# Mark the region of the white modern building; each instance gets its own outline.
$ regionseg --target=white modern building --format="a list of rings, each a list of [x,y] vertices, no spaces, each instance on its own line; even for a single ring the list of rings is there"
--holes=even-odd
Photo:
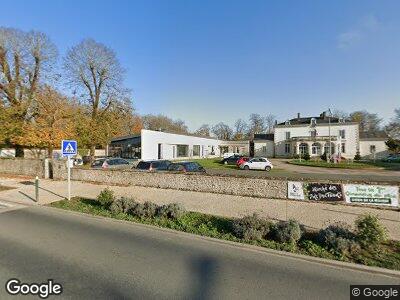
[[[363,158],[373,159],[387,156],[388,152],[385,144],[386,138],[360,135],[358,123],[347,121],[343,119],[328,116],[324,113],[317,117],[301,117],[299,113],[296,118],[274,125],[274,133],[268,134],[255,134],[253,140],[235,141],[225,141],[210,137],[206,137],[187,134],[180,134],[162,131],[142,130],[140,135],[125,136],[112,139],[109,148],[109,154],[126,158],[137,158],[145,160],[217,157],[227,152],[237,153],[252,156],[275,157],[285,157],[290,158],[296,155],[308,153],[312,157],[319,157],[324,153],[333,155],[338,154],[347,159],[353,159],[357,153]]]

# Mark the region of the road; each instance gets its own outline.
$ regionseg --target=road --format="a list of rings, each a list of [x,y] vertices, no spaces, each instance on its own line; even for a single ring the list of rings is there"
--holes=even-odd
[[[63,285],[64,291],[61,298],[104,299],[283,299],[349,299],[349,284],[399,284],[400,277],[391,277],[363,271],[335,267],[305,260],[252,249],[181,233],[177,233],[135,224],[71,213],[45,207],[36,207],[0,212],[0,280],[3,287],[8,278],[17,278],[24,282],[43,282],[50,278]],[[16,299],[8,296],[2,287],[0,295],[1,299]]]

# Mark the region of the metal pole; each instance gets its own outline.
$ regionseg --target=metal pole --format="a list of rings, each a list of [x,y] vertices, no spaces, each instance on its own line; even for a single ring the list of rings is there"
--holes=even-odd
[[[35,202],[38,202],[39,200],[39,179],[37,175],[35,178]]]
[[[331,155],[331,121],[330,116],[329,114],[328,119],[329,129],[328,127],[329,135],[329,156],[327,160],[329,164],[330,163]]]
[[[71,186],[70,177],[71,173],[70,166],[70,157],[68,154],[67,159],[67,163],[68,179],[68,200],[71,200]]]

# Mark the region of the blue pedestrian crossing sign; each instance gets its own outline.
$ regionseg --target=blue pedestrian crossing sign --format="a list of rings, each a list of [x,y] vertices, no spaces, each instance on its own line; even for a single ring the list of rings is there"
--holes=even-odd
[[[77,154],[77,141],[73,140],[62,140],[61,151],[62,149],[62,155],[65,156],[73,156]]]

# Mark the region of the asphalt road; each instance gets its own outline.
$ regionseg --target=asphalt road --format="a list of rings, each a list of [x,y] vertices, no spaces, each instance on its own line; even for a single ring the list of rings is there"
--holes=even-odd
[[[50,278],[63,285],[64,291],[61,298],[102,299],[283,299],[349,299],[349,284],[400,284],[400,277],[390,277],[357,270],[339,268],[295,258],[278,255],[213,241],[186,234],[171,232],[139,225],[125,223],[66,212],[44,207],[31,207],[17,210],[0,212],[0,273],[1,299],[16,299],[5,293],[4,284],[10,278],[17,278],[25,282],[43,282]]]

